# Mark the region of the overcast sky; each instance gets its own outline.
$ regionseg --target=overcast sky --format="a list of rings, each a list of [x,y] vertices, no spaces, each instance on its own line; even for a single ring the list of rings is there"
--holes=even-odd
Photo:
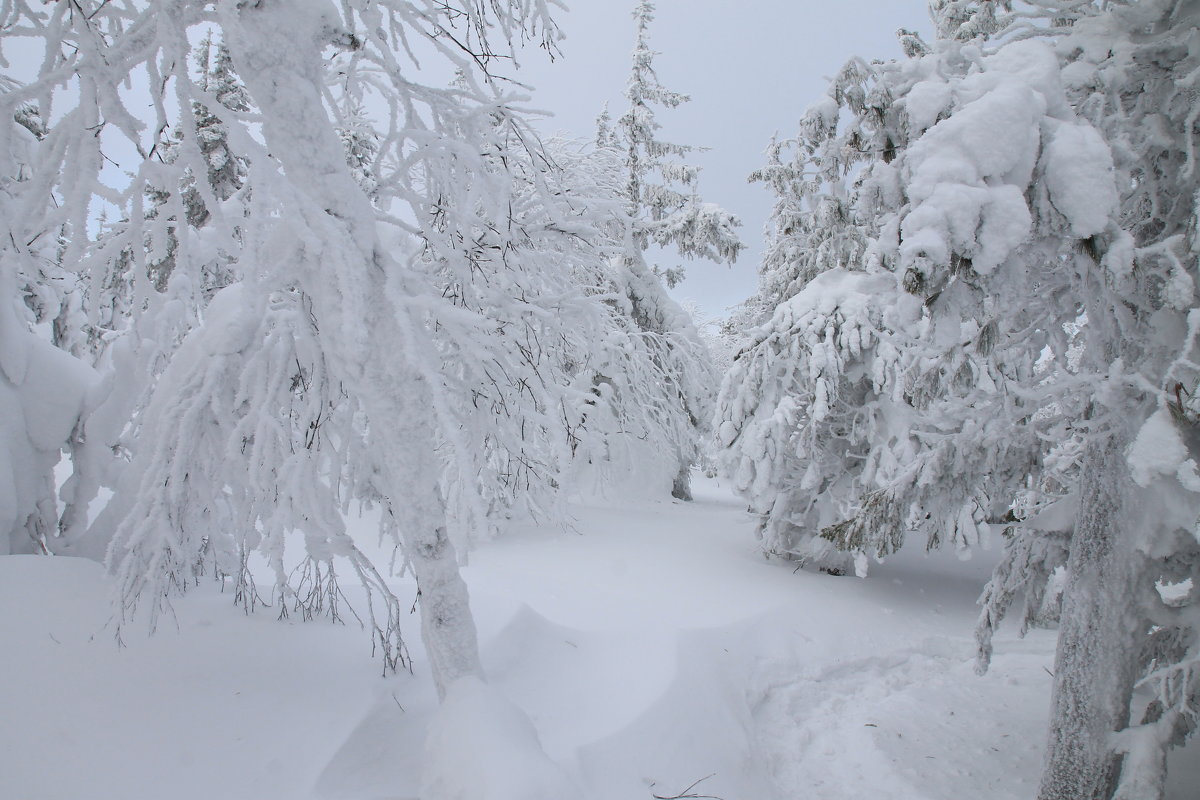
[[[822,95],[829,79],[851,55],[888,59],[902,56],[894,32],[901,27],[919,30],[927,41],[931,39],[926,0],[658,0],[649,43],[660,54],[653,64],[665,87],[691,95],[692,103],[658,113],[663,139],[711,149],[694,158],[704,169],[700,183],[700,195],[740,215],[747,251],[732,269],[698,261],[687,264],[689,278],[674,291],[677,300],[694,300],[708,316],[718,316],[753,292],[771,198],[763,185],[746,183],[747,175],[764,163],[763,153],[773,133],[791,138],[803,110]],[[535,87],[533,107],[555,113],[544,125],[548,132],[563,131],[591,138],[595,119],[606,100],[615,118],[621,114],[634,34],[632,16],[633,0],[567,0],[570,11],[556,14],[565,36],[562,58],[551,64],[538,53],[526,52],[519,77]]]

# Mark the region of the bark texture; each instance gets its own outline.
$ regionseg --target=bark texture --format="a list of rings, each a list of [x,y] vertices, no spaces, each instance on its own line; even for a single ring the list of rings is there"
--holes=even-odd
[[[1085,453],[1079,513],[1067,563],[1068,576],[1057,649],[1049,738],[1039,800],[1107,800],[1115,789],[1120,764],[1110,745],[1113,732],[1127,727],[1130,713],[1129,700],[1137,674],[1141,616],[1137,611],[1137,557],[1128,527],[1134,486],[1125,463],[1126,438],[1116,434],[1090,444]]]

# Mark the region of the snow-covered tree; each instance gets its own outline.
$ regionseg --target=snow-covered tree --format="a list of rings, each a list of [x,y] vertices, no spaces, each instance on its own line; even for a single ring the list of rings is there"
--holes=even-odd
[[[937,4],[940,39],[930,48],[909,47],[910,59],[868,67],[882,104],[835,117],[865,154],[852,211],[872,226],[863,271],[881,282],[869,291],[839,292],[829,285],[839,273],[826,273],[779,307],[732,372],[746,391],[729,390],[722,402],[721,433],[749,474],[742,483],[783,505],[784,517],[850,551],[884,554],[924,527],[928,543],[970,540],[989,523],[1006,527],[1006,556],[985,596],[981,640],[986,660],[990,632],[1017,595],[1026,593],[1026,621],[1060,613],[1061,627],[1043,798],[1160,797],[1166,750],[1194,730],[1198,502],[1194,452],[1196,212],[1194,58],[1187,45],[1199,10],[1195,3],[1161,1],[1107,4],[1032,4],[1034,23],[1005,24],[986,3]],[[811,469],[827,480],[846,516],[821,531],[803,512],[823,502],[797,488]],[[1062,566],[1061,610],[1045,607],[1048,583]],[[1146,711],[1131,706],[1139,684],[1157,692]],[[847,308],[876,308],[856,325]],[[839,414],[827,411],[829,396],[848,401]],[[906,315],[900,290],[920,302]],[[821,453],[843,458],[823,472]]]
[[[743,246],[736,233],[739,222],[735,217],[714,204],[703,202],[696,193],[700,169],[683,161],[694,147],[660,140],[654,106],[672,109],[689,100],[688,96],[665,88],[659,81],[653,67],[655,53],[649,46],[649,27],[654,18],[654,6],[651,0],[640,0],[634,12],[637,30],[630,75],[625,94],[628,105],[613,134],[613,142],[625,151],[627,178],[626,196],[630,214],[638,223],[632,232],[634,243],[644,250],[651,244],[674,247],[685,258],[703,258],[718,262],[733,263]],[[678,280],[674,272],[660,270],[671,285]]]
[[[741,339],[739,351],[723,381],[716,412],[717,444],[725,450],[720,459],[760,520],[759,532],[765,551],[842,573],[850,560],[819,534],[844,519],[851,498],[858,498],[868,443],[885,434],[883,409],[897,389],[895,354],[886,341],[888,330],[901,322],[895,313],[907,303],[893,282],[863,273],[865,251],[875,218],[858,207],[860,168],[885,152],[893,159],[896,111],[874,65],[853,58],[840,70],[827,95],[804,114],[796,139],[771,142],[767,164],[750,177],[767,185],[775,197],[763,259],[759,269],[759,291],[739,308],[728,334]],[[839,117],[845,110],[858,122],[855,126],[839,126]]]
[[[680,473],[680,453],[687,454],[689,467],[697,450],[695,409],[707,402],[707,385],[697,379],[681,383],[680,376],[694,378],[712,372],[708,354],[689,316],[667,296],[657,278],[647,270],[632,269],[626,256],[630,224],[623,193],[625,175],[619,150],[553,139],[543,148],[556,196],[573,210],[572,236],[546,243],[557,262],[566,266],[599,315],[588,317],[586,338],[560,337],[561,370],[583,412],[571,427],[572,475],[564,479],[573,487],[623,491],[667,492]],[[659,330],[647,330],[650,322],[638,315],[653,313]],[[641,305],[634,304],[632,297],[645,298]]]
[[[639,255],[616,255],[609,277],[616,291],[611,303],[625,317],[618,325],[626,331],[618,338],[630,340],[632,349],[608,348],[613,360],[608,371],[599,372],[598,381],[612,391],[605,404],[611,406],[624,432],[634,438],[624,443],[632,450],[615,464],[660,461],[671,477],[671,495],[679,499],[691,500],[690,473],[709,419],[716,376],[710,357],[688,314],[668,295],[660,280]]]
[[[71,445],[96,377],[87,364],[33,333],[12,302],[17,297],[11,272],[2,276],[3,301],[0,305],[0,333],[4,340],[0,353],[0,484],[0,555],[15,553],[53,553],[60,550],[58,500],[55,469],[64,449]]]
[[[1000,475],[1022,475],[1024,457],[1000,421],[957,410],[983,402],[1002,374],[1001,354],[992,353],[996,330],[985,315],[964,319],[957,330],[937,330],[930,309],[914,297],[925,289],[915,272],[902,271],[877,245],[896,227],[895,211],[906,199],[897,191],[904,148],[936,120],[906,94],[923,80],[931,86],[953,71],[956,54],[931,55],[917,47],[908,61],[871,64],[854,58],[837,75],[826,98],[807,112],[788,162],[778,146],[769,151],[769,165],[755,176],[771,185],[778,198],[757,296],[746,311],[759,319],[722,387],[716,422],[727,468],[759,517],[765,550],[840,572],[854,553],[861,573],[868,554],[882,558],[900,547],[909,531],[923,532],[928,548],[949,542],[964,548],[976,542],[992,509],[984,483]],[[939,301],[943,307],[960,301],[954,290]]]
[[[598,121],[598,146],[622,153],[623,195],[627,218],[621,262],[615,269],[625,311],[643,333],[646,345],[655,355],[661,395],[645,399],[667,409],[682,405],[683,425],[673,419],[667,428],[679,431],[670,447],[676,463],[672,495],[690,500],[690,469],[711,413],[712,387],[716,380],[692,323],[661,285],[674,286],[682,277],[682,268],[651,265],[646,259],[649,248],[671,248],[682,257],[733,263],[743,246],[736,234],[738,219],[715,204],[703,202],[697,191],[699,169],[683,160],[694,148],[659,139],[655,107],[674,108],[690,98],[661,86],[653,67],[654,52],[649,45],[649,27],[655,16],[651,0],[640,0],[634,11],[636,41],[626,93],[627,109],[613,128],[606,109]]]
[[[37,166],[46,148],[55,145],[42,115],[47,108],[38,98],[20,97],[23,85],[5,75],[0,80],[0,213],[4,239],[0,252],[0,553],[55,553],[64,550],[62,500],[66,517],[78,510],[71,488],[90,476],[78,461],[60,497],[56,469],[64,450],[84,451],[81,427],[98,380],[95,372],[79,357],[86,350],[80,330],[83,318],[82,289],[77,276],[64,266],[64,237],[69,225],[46,190]]]
[[[993,35],[1005,27],[1005,21],[1002,13],[998,15],[997,10],[1003,12],[1012,10],[1012,0],[929,0],[929,8],[937,38],[941,40],[951,40],[968,41]],[[906,38],[902,33],[902,42]]]
[[[220,120],[221,108],[236,112],[250,111],[250,105],[244,88],[235,73],[228,50],[222,42],[214,40],[210,31],[199,45],[196,52],[197,83],[200,90],[212,95],[217,102],[215,111],[200,102],[193,103],[198,147],[207,167],[206,177],[216,199],[224,203],[244,187],[247,168],[244,160],[231,149],[227,131]],[[189,203],[188,223],[200,228],[208,213],[199,197],[192,197]],[[197,191],[189,186],[185,186],[184,193]]]
[[[58,551],[59,518],[55,466],[75,436],[96,376],[88,365],[51,341],[54,336],[35,333],[37,323],[51,323],[58,317],[65,294],[55,290],[70,282],[59,272],[57,239],[52,232],[20,225],[23,207],[47,202],[34,181],[34,164],[44,129],[28,124],[34,113],[29,105],[20,105],[13,114],[12,106],[0,126],[6,135],[0,147],[0,214],[4,240],[0,247],[0,554]],[[46,280],[48,275],[60,281],[57,287]]]
[[[1118,202],[1105,229],[1086,239],[1064,261],[1075,265],[1074,300],[1083,318],[1068,369],[1075,412],[1069,445],[1075,478],[1059,504],[1075,510],[1067,554],[1047,762],[1040,793],[1042,800],[1080,797],[1161,798],[1167,752],[1196,731],[1200,654],[1200,550],[1196,525],[1200,512],[1199,447],[1196,435],[1200,304],[1196,296],[1200,191],[1196,89],[1200,58],[1196,45],[1200,5],[1192,0],[1146,0],[1064,9],[1057,4],[1035,3],[1053,27],[1063,28],[1056,45],[1063,65],[1061,78],[1073,108],[1094,127],[1060,130],[1047,147],[1063,166],[1041,176],[1057,212],[1077,235],[1097,227],[1110,191],[1080,177],[1088,161],[1113,164]],[[1144,708],[1133,697],[1139,686],[1153,698]],[[1043,25],[1017,30],[1042,36]]]
[[[884,98],[872,95],[871,67],[856,59],[847,63],[836,78],[828,96],[804,113],[796,139],[783,141],[773,140],[767,152],[767,165],[752,173],[750,180],[766,184],[776,199],[767,225],[768,239],[759,269],[759,291],[747,301],[744,313],[753,324],[763,324],[778,306],[795,296],[817,275],[831,269],[857,269],[862,262],[868,225],[856,219],[852,201],[855,189],[851,182],[855,164],[865,160],[854,130],[848,136],[839,134],[838,115],[844,105],[860,116],[870,107],[879,115],[887,106]]]
[[[258,3],[132,4],[88,3],[12,9],[10,29],[46,42],[41,76],[4,98],[9,113],[32,98],[56,110],[30,184],[59,201],[34,219],[71,222],[63,260],[81,270],[125,250],[143,299],[153,300],[148,267],[168,252],[169,228],[178,227],[169,289],[217,249],[200,247],[218,233],[236,244],[240,281],[220,291],[163,372],[139,422],[140,446],[93,533],[112,540],[108,555],[129,613],[142,601],[154,611],[193,580],[200,564],[215,561],[249,604],[257,597],[246,554],[262,551],[276,570],[272,597],[304,613],[330,610],[341,568],[351,570],[373,591],[369,621],[392,666],[403,658],[397,601],[346,535],[340,516],[355,499],[378,503],[420,588],[423,632],[438,689],[481,670],[456,553],[492,520],[488,497],[553,486],[591,393],[572,387],[560,341],[584,342],[603,313],[554,254],[557,242],[586,237],[588,226],[554,189],[532,135],[487,70],[497,52],[530,38],[552,48],[558,32],[542,5],[445,4],[392,0],[366,5],[266,0]],[[155,149],[175,109],[213,109],[247,187],[235,212],[225,206],[209,180],[202,125],[186,113],[168,160]],[[244,88],[246,108],[221,103],[220,88],[198,86],[188,73],[196,31],[217,30]],[[459,70],[457,85],[447,89],[413,84],[399,59],[412,38]],[[95,197],[122,211],[123,243],[97,243],[87,236]],[[132,176],[115,188],[104,183],[103,156],[114,147],[138,152]],[[178,178],[189,175],[208,215],[198,232],[184,231],[188,214]],[[118,88],[128,81],[149,100],[151,119],[135,118]],[[387,109],[365,136],[361,106]],[[61,91],[59,75],[79,75],[79,91]],[[148,188],[169,194],[156,205],[146,200]],[[140,298],[129,306],[135,317],[149,308]],[[14,218],[30,226],[31,205]],[[299,537],[300,553],[283,547]]]
[[[738,354],[725,380],[718,403],[717,432],[727,470],[760,519],[759,533],[765,551],[841,573],[849,560],[818,534],[843,519],[847,499],[859,497],[862,454],[876,437],[887,435],[884,414],[878,409],[889,399],[894,366],[882,338],[889,327],[880,299],[897,297],[891,275],[871,275],[860,271],[830,270],[814,278],[799,294],[779,306],[765,325],[753,330],[750,344]]]
[[[229,53],[209,29],[194,52],[193,71],[178,69],[174,80],[189,82],[186,91],[175,93],[178,107],[185,110],[171,123],[164,107],[155,135],[147,145],[137,144],[144,160],[129,189],[141,188],[137,203],[111,192],[100,196],[102,208],[95,237],[72,240],[75,255],[71,268],[79,275],[86,321],[81,331],[102,378],[71,455],[87,479],[73,480],[63,490],[71,499],[60,523],[72,554],[102,557],[109,535],[87,534],[88,508],[102,486],[118,487],[126,464],[142,443],[142,420],[158,381],[188,333],[200,325],[207,305],[218,290],[237,281],[248,194],[246,160],[234,153],[222,115],[250,112],[247,97],[231,65]],[[104,511],[104,530],[112,529],[107,521],[125,507],[120,500]],[[109,209],[115,206],[121,219],[109,223]]]

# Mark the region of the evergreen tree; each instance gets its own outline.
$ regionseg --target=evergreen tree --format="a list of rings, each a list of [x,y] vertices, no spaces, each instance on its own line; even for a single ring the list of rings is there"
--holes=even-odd
[[[923,532],[927,548],[947,543],[966,548],[978,541],[995,509],[985,484],[1006,475],[1017,481],[1026,467],[1020,439],[997,422],[985,423],[963,410],[986,399],[988,390],[1004,379],[1004,355],[993,353],[995,325],[955,308],[961,322],[955,333],[939,332],[929,310],[913,298],[926,289],[917,270],[903,272],[878,244],[895,235],[896,213],[906,199],[897,191],[904,148],[935,122],[939,111],[906,102],[910,88],[924,81],[933,92],[938,69],[949,75],[957,55],[923,55],[918,48],[911,60],[874,65],[854,58],[837,74],[826,99],[807,111],[789,164],[778,147],[768,152],[771,163],[754,177],[769,182],[778,197],[758,295],[745,312],[758,318],[722,387],[716,420],[726,468],[759,517],[765,550],[841,573],[852,556],[860,573],[867,568],[867,555],[885,557],[900,547],[909,532]],[[941,301],[944,306],[957,301],[954,290]]]
[[[861,274],[873,216],[858,209],[859,182],[849,180],[878,148],[894,148],[894,142],[876,132],[897,116],[871,65],[854,58],[841,69],[826,98],[805,112],[796,139],[770,143],[767,165],[751,175],[751,180],[765,183],[776,197],[768,228],[768,240],[759,271],[759,291],[744,303],[729,324],[729,335],[740,340],[737,355],[723,382],[716,409],[717,441],[724,467],[759,518],[759,534],[765,551],[841,574],[851,560],[818,534],[843,519],[863,472],[862,449],[883,432],[865,409],[887,402],[897,378],[886,340],[888,304],[904,304],[884,281]],[[844,109],[861,124],[843,127],[837,124]],[[883,358],[875,358],[876,345],[884,347]]]
[[[1111,150],[1119,202],[1108,226],[1071,254],[1078,272],[1077,305],[1085,314],[1069,370],[1080,394],[1071,440],[1075,479],[1066,498],[1077,508],[1068,545],[1047,759],[1039,797],[1046,800],[1080,797],[1161,798],[1166,774],[1166,752],[1196,732],[1200,627],[1200,550],[1195,531],[1200,509],[1196,393],[1200,375],[1197,366],[1197,207],[1200,197],[1196,152],[1200,140],[1193,84],[1200,62],[1194,43],[1200,5],[1192,0],[1146,0],[1067,9],[1039,2],[1049,26],[1061,29],[1062,79],[1073,107],[1098,130]],[[1076,233],[1081,225],[1070,209],[1095,207],[1094,189],[1067,171],[1044,175],[1047,192],[1071,193],[1071,202],[1054,204]],[[1052,145],[1062,158],[1080,160],[1088,155],[1077,140],[1061,134]],[[1139,687],[1153,697],[1143,712],[1133,698]]]
[[[610,148],[596,148],[576,142],[552,140],[545,144],[546,178],[553,186],[553,194],[573,210],[572,237],[544,243],[553,250],[555,261],[565,266],[599,315],[576,312],[579,321],[587,320],[587,340],[561,336],[561,367],[571,391],[564,407],[579,409],[569,426],[571,475],[564,478],[573,486],[619,492],[667,492],[679,471],[679,452],[695,453],[697,422],[690,410],[704,402],[705,385],[695,382],[680,384],[679,375],[697,378],[711,371],[708,356],[689,317],[668,298],[655,277],[646,271],[636,274],[629,270],[625,256],[629,223],[622,192],[624,176],[620,154]],[[630,295],[654,298],[656,313],[663,315],[665,333],[646,331],[636,318]]]
[[[872,95],[871,66],[856,59],[845,64],[826,98],[812,107],[803,116],[797,138],[785,141],[773,140],[767,151],[767,165],[751,174],[750,181],[765,183],[776,199],[767,225],[768,241],[759,270],[759,291],[746,302],[746,312],[755,325],[766,321],[774,309],[797,294],[816,276],[829,269],[857,269],[863,260],[869,222],[858,221],[852,200],[857,187],[847,181],[856,164],[864,160],[857,129],[844,136],[837,126],[838,115],[844,106],[861,117],[869,105],[878,115],[886,108],[885,97]]]
[[[818,534],[850,552],[885,554],[924,527],[930,546],[949,540],[970,543],[973,530],[996,524],[1006,529],[1006,554],[984,597],[980,655],[986,663],[990,633],[1018,594],[1026,594],[1025,623],[1060,615],[1061,623],[1043,798],[1161,797],[1166,751],[1195,730],[1195,592],[1200,559],[1193,528],[1200,508],[1193,447],[1195,368],[1195,111],[1182,78],[1196,68],[1183,42],[1195,27],[1197,4],[1164,0],[1105,6],[1043,4],[1044,21],[998,19],[991,4],[936,4],[940,40],[927,52],[912,46],[910,60],[869,66],[880,100],[842,118],[840,126],[865,154],[853,207],[858,219],[873,220],[864,270],[882,285],[854,293],[832,290],[837,271],[825,273],[778,308],[742,359],[741,382],[722,402],[724,439],[757,469],[747,485],[778,501],[812,538],[822,522],[803,517],[804,504],[830,503],[798,489],[811,470],[842,483],[826,483],[847,515]],[[1139,685],[1157,694],[1138,724],[1130,724],[1132,696]],[[1066,567],[1061,609],[1047,606],[1047,583],[1058,567]],[[851,325],[847,307],[892,311],[865,315],[870,338]],[[841,463],[822,471],[826,451],[860,464],[847,476]],[[826,410],[829,396],[848,399],[839,417]]]
[[[649,28],[655,7],[650,0],[640,0],[633,13],[637,31],[630,76],[625,94],[629,106],[614,128],[609,127],[607,108],[598,121],[598,144],[623,152],[624,197],[628,222],[617,280],[629,316],[643,333],[655,357],[665,396],[657,402],[682,406],[688,422],[672,445],[676,464],[672,495],[690,500],[690,469],[711,413],[713,376],[693,325],[661,285],[674,286],[683,276],[682,268],[651,266],[644,255],[651,246],[672,248],[683,257],[733,263],[743,246],[735,233],[740,221],[719,207],[701,200],[696,189],[700,170],[683,160],[694,148],[661,140],[654,107],[675,108],[690,98],[661,86],[653,67],[654,52],[649,45]]]
[[[660,140],[654,106],[673,109],[691,98],[661,86],[653,67],[655,53],[649,46],[649,26],[653,20],[654,4],[649,0],[640,0],[634,12],[637,30],[630,75],[625,94],[629,107],[619,120],[614,140],[626,153],[627,186],[625,194],[634,224],[631,234],[636,245],[644,251],[652,244],[662,247],[674,247],[684,258],[703,258],[718,262],[733,263],[743,246],[735,233],[740,221],[716,205],[703,202],[697,194],[699,169],[682,160],[695,148]],[[672,269],[656,270],[671,286],[682,278],[682,273]]]
[[[929,0],[929,10],[934,23],[936,36],[941,40],[969,41],[994,35],[1005,27],[1005,19],[1003,13],[997,14],[998,9],[1002,12],[1012,10],[1012,0]]]

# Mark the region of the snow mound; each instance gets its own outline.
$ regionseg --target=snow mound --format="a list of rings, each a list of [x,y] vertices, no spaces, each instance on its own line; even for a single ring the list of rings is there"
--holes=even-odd
[[[598,797],[644,797],[650,794],[673,796],[695,784],[696,793],[723,797],[770,798],[778,796],[766,765],[771,749],[760,742],[754,706],[755,687],[760,683],[759,669],[771,663],[768,654],[777,649],[779,636],[763,632],[778,625],[757,625],[690,631],[677,635],[675,675],[659,697],[647,706],[641,715],[622,730],[579,749],[580,770]]]
[[[128,635],[118,648],[110,628],[112,583],[96,561],[59,556],[9,556],[0,558],[0,606],[14,611],[0,618],[0,684],[9,687],[0,697],[0,796],[25,800],[144,800],[169,796],[177,800],[306,798],[332,746],[362,714],[379,681],[378,664],[371,660],[356,626],[280,624],[271,611],[247,617],[233,607],[231,595],[202,587],[176,604],[177,617],[154,636]]]
[[[421,800],[556,800],[579,795],[566,773],[548,758],[528,717],[498,691],[474,677],[464,677],[449,686],[441,708],[431,724],[425,748],[426,761],[422,781]]]
[[[609,736],[629,724],[670,685],[675,667],[667,652],[672,637],[663,631],[594,631],[553,623],[527,605],[523,605],[509,623],[486,645],[483,657],[489,680],[529,714],[542,735],[551,756],[566,759],[573,755],[572,745]]]
[[[94,561],[76,558],[29,555],[12,555],[0,559],[0,608],[22,610],[5,616],[1,641],[15,649],[54,650],[66,645],[82,645],[100,637],[109,615],[106,580],[102,566]]]

